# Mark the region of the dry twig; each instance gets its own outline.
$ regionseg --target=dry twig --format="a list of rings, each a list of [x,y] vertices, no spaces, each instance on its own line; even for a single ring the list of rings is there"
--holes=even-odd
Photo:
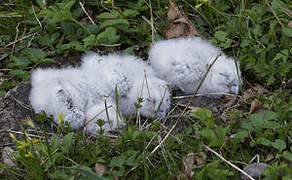
[[[254,180],[256,180],[244,171],[242,170],[232,163],[226,160],[226,159],[216,152],[209,147],[205,145],[203,145],[206,149],[210,151],[220,158],[220,159],[228,164],[243,174],[249,178],[249,179]]]
[[[91,17],[90,17],[83,4],[79,1],[79,5],[80,5],[83,11],[87,16],[93,25],[97,25],[96,24]]]
[[[284,26],[280,20],[277,15],[274,11],[271,6],[267,0],[265,0],[265,2],[275,17],[283,29]]]

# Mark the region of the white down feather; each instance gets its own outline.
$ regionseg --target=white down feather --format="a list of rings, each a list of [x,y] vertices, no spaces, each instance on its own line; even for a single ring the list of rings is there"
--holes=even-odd
[[[171,87],[175,86],[181,89],[184,93],[189,94],[194,92],[206,72],[208,67],[216,57],[218,53],[222,53],[213,66],[208,74],[199,91],[199,93],[232,93],[237,94],[239,90],[241,79],[241,75],[238,64],[238,74],[237,69],[234,59],[229,58],[225,55],[216,47],[198,37],[187,37],[185,38],[181,38],[159,41],[153,44],[149,52],[149,61],[151,66],[160,78],[166,80]]]
[[[114,54],[105,56],[101,56],[94,53],[85,55],[82,59],[81,67],[76,68],[70,67],[63,69],[38,69],[33,72],[31,76],[31,83],[32,87],[30,95],[30,102],[33,108],[37,113],[43,110],[48,114],[52,114],[57,122],[58,114],[63,113],[66,115],[64,121],[67,121],[73,129],[78,129],[82,127],[85,121],[94,118],[86,125],[87,133],[96,134],[99,129],[95,121],[102,118],[105,122],[104,128],[106,132],[121,127],[124,123],[122,117],[117,115],[116,106],[115,89],[117,86],[118,92],[118,106],[121,114],[129,115],[136,110],[134,103],[137,103],[139,97],[143,98],[142,106],[139,110],[142,116],[149,117],[153,117],[156,115],[164,118],[170,106],[170,94],[166,82],[157,78],[149,66],[141,60],[133,56],[129,56]],[[105,112],[105,100],[108,108]],[[145,73],[147,78],[145,79]]]

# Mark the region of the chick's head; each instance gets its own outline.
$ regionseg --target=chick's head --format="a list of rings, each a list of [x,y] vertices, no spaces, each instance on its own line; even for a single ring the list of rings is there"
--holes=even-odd
[[[240,85],[242,82],[241,77],[241,73],[239,68],[239,64],[235,62],[232,58],[228,58],[224,55],[219,58],[210,71],[207,76],[206,80],[210,90],[208,91],[211,93],[221,92],[226,93],[238,94],[238,93],[240,89]]]

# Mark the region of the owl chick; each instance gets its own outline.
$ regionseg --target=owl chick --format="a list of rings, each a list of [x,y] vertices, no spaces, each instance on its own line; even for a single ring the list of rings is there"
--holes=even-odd
[[[69,123],[73,129],[78,129],[86,125],[87,132],[95,135],[100,128],[97,124],[97,120],[102,119],[105,123],[103,127],[106,133],[120,127],[125,123],[122,115],[129,115],[136,110],[135,105],[139,98],[143,99],[140,110],[142,116],[149,117],[153,117],[157,116],[164,117],[170,106],[170,94],[166,86],[166,82],[157,78],[152,70],[143,72],[147,67],[145,63],[133,56],[127,56],[114,54],[105,56],[101,56],[92,53],[84,56],[82,59],[82,66],[77,68],[70,67],[62,69],[38,69],[33,72],[31,76],[31,83],[32,87],[30,95],[30,102],[33,108],[37,113],[43,110],[48,114],[52,114],[57,123],[60,112],[65,115],[64,121]],[[149,72],[149,76],[145,79],[145,75]],[[148,86],[153,89],[145,90]]]
[[[159,41],[153,44],[149,52],[149,61],[152,68],[160,78],[166,80],[171,87],[177,87],[186,94],[194,93],[196,89],[206,72],[208,67],[213,61],[219,53],[222,53],[210,70],[205,80],[197,93],[209,94],[207,93],[230,93],[237,94],[239,91],[241,79],[241,75],[238,64],[231,58],[229,58],[225,55],[217,48],[210,44],[209,42],[205,41],[198,37],[187,37],[185,38],[181,38]]]

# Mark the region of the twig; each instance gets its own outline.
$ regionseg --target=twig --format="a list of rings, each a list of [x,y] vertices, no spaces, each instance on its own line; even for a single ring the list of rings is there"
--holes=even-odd
[[[31,33],[33,34],[30,34],[20,39],[14,41],[10,43],[3,47],[5,48],[16,43],[25,39],[29,37],[34,35],[36,33]]]
[[[83,11],[87,16],[93,25],[97,25],[96,24],[91,17],[90,17],[83,4],[79,1],[79,5],[80,5]]]
[[[149,7],[150,11],[150,16],[151,26],[152,40],[152,44],[154,41],[154,34],[155,30],[154,32],[153,18],[153,13],[152,8],[151,1],[149,0],[149,3],[146,2],[146,0],[144,0],[145,4]]]
[[[10,129],[5,131],[10,132],[11,132],[11,133],[24,135],[24,134],[28,137],[32,137],[41,139],[44,137],[36,135],[27,133],[24,133],[22,132],[11,130]]]
[[[228,161],[226,159],[216,152],[209,147],[205,145],[203,145],[206,149],[210,151],[220,158],[220,159],[228,164],[243,174],[249,178],[249,179],[254,180],[256,180],[244,171],[239,168],[235,165]]]
[[[283,29],[284,27],[284,26],[280,20],[277,15],[272,8],[267,0],[265,0],[265,2],[275,17],[281,26]]]
[[[33,35],[33,36],[28,43],[28,44],[26,48],[30,47],[31,44],[35,36],[35,32]]]
[[[112,11],[111,10],[103,5],[104,1],[105,0],[101,0],[100,3],[102,8],[103,8],[108,11]]]
[[[120,46],[122,44],[120,43],[116,44],[98,44],[99,46],[112,47]]]
[[[85,121],[84,126],[85,126],[92,121],[97,117],[102,114],[102,113],[108,109],[114,107],[111,105],[107,107],[104,108],[106,109],[104,109],[98,113],[92,118]]]
[[[15,41],[18,37],[19,33],[19,29],[18,28],[20,24],[19,22],[16,27],[16,32],[15,39],[14,39]],[[11,50],[12,56],[15,48],[15,44],[14,43]],[[7,46],[3,47],[6,48],[6,47]]]
[[[43,29],[42,25],[37,16],[33,5],[32,4],[32,9],[35,17],[40,26],[41,29]]]
[[[181,119],[188,109],[188,108],[196,95],[201,86],[202,85],[210,70],[214,64],[221,55],[221,53],[216,56],[216,57],[210,65],[207,70],[199,84],[196,89],[194,94],[193,95],[190,99],[188,103],[178,118],[175,123],[163,139],[154,149],[151,153],[152,154],[161,146],[171,133],[174,129],[178,123]]]
[[[45,10],[46,8],[46,4],[47,6],[46,0],[42,0],[43,6]]]
[[[197,94],[195,95],[196,97],[205,96],[220,95],[237,96],[238,95],[228,93],[220,92],[216,93],[212,93],[202,94]],[[189,98],[193,96],[194,95],[185,95],[183,96],[175,96],[171,99],[180,99]]]
[[[143,18],[151,27],[152,29],[153,27],[154,33],[157,33],[157,31],[151,22],[152,21],[150,21],[144,16],[142,16],[142,20]]]
[[[24,108],[29,109],[27,110],[32,110],[32,108],[28,105],[23,102],[20,101],[14,97],[12,98]]]
[[[0,15],[0,18],[9,18],[20,17],[24,17],[21,15]]]

